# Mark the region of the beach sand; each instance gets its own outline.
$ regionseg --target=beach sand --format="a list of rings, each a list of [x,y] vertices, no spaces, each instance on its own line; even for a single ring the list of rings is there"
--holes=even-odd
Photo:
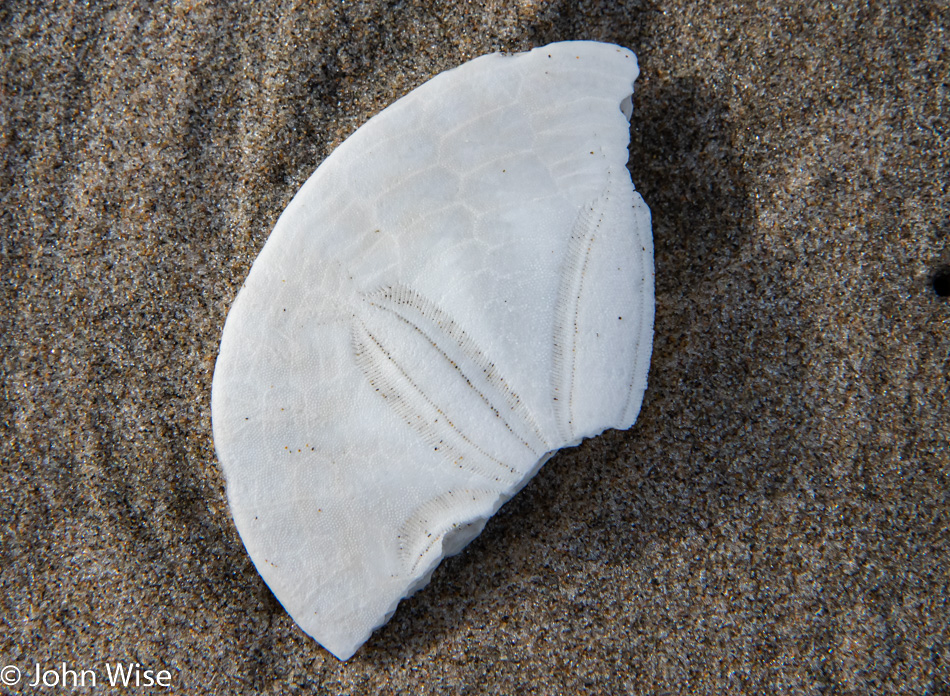
[[[9,3],[0,8],[0,489],[0,676],[18,694],[39,670],[91,670],[98,681],[74,692],[107,693],[107,669],[119,662],[170,673],[170,693],[209,694],[535,694],[950,694],[950,299],[934,292],[933,278],[950,265],[949,18],[945,3],[847,2],[820,8],[805,2],[408,2]],[[323,158],[369,117],[439,72],[489,51],[518,51],[569,38],[613,42],[635,50],[642,70],[634,98],[630,171],[652,211],[656,252],[656,335],[649,387],[638,423],[558,454],[462,554],[451,559],[344,665],[297,628],[257,574],[232,524],[211,435],[210,389],[217,346],[228,308],[282,209]]]

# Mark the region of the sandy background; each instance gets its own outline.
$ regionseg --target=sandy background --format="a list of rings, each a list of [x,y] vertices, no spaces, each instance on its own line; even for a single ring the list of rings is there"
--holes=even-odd
[[[843,2],[832,8],[805,2],[407,2],[245,2],[11,2],[0,5],[0,563],[0,665],[15,665],[31,680],[34,665],[103,671],[105,662],[130,661],[172,672],[173,693],[950,694],[950,300],[934,292],[933,275],[950,265],[950,15],[944,2]],[[210,387],[218,340],[229,305],[283,207],[326,155],[371,115],[440,71],[488,51],[520,50],[564,39],[595,39],[630,46],[640,58],[631,148],[632,177],[654,213],[657,293],[656,346],[641,419],[630,432],[612,432],[556,457],[461,556],[452,559],[344,666],[297,629],[256,573],[232,525],[211,438]]]

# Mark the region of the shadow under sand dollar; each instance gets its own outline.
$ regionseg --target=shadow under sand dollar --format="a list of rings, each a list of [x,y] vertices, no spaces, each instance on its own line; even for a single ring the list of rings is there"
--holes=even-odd
[[[770,280],[782,273],[782,259],[759,255],[750,233],[754,220],[743,163],[739,159],[727,108],[711,90],[696,79],[683,79],[654,91],[646,80],[632,147],[642,154],[640,190],[653,209],[657,275],[657,305],[656,338],[650,385],[642,427],[656,434],[652,476],[667,477],[680,492],[682,512],[702,525],[718,513],[720,492],[731,498],[739,490],[769,491],[787,478],[787,463],[780,454],[793,431],[782,396],[801,393],[804,379],[797,356],[801,349],[801,337],[782,327],[797,323],[798,301]],[[756,432],[756,450],[751,451],[747,434]]]

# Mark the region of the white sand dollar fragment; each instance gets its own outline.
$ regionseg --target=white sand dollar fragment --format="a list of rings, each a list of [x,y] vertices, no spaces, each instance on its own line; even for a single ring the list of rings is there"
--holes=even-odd
[[[567,41],[513,56],[487,55],[439,75],[373,117],[324,161],[283,212],[227,316],[212,386],[213,433],[235,523],[259,572],[298,624],[340,659],[347,659],[393,613],[399,601],[424,585],[441,559],[463,548],[555,451],[612,428],[628,429],[637,417],[647,382],[654,311],[650,212],[632,185],[627,166],[632,85],[639,72],[634,54],[615,45]]]

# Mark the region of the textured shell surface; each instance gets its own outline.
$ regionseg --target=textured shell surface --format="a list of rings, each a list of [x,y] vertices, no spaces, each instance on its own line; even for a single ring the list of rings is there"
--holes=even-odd
[[[653,335],[653,254],[650,212],[632,184],[627,166],[632,90],[639,69],[633,52],[615,45],[566,41],[514,55],[485,55],[435,77],[367,121],[319,166],[280,217],[228,313],[215,370],[212,393],[213,434],[234,521],[257,570],[299,626],[340,659],[346,660],[391,616],[400,600],[425,585],[440,560],[464,547],[555,451],[612,428],[627,429],[636,421],[646,385]]]

